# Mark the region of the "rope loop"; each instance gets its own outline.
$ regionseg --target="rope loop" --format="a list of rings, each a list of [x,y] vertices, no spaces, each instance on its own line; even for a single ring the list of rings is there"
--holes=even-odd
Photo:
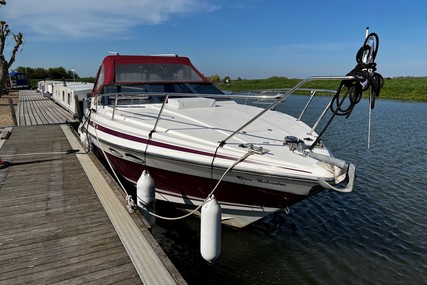
[[[380,91],[384,84],[384,79],[380,74],[376,72],[377,68],[375,60],[379,44],[379,36],[375,33],[371,33],[366,38],[362,47],[358,51],[356,55],[357,66],[346,75],[355,77],[353,80],[342,81],[336,93],[331,102],[330,109],[334,115],[345,116],[348,118],[354,109],[355,105],[359,103],[363,96],[363,92],[370,89],[370,95],[371,109],[373,109],[375,105],[375,98],[379,96]]]

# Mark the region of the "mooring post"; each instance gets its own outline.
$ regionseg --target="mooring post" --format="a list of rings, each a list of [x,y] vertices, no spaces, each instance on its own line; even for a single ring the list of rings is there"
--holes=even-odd
[[[13,102],[13,101],[10,97],[9,100],[9,105],[11,112],[14,124],[16,126],[18,125],[16,116],[14,107]]]

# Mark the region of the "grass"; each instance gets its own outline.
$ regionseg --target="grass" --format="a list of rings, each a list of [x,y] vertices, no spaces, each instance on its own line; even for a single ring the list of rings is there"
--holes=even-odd
[[[380,98],[401,100],[427,102],[427,77],[396,77],[392,78],[384,78],[384,86],[381,91]],[[290,88],[302,80],[300,79],[290,79],[283,77],[272,77],[267,79],[241,80],[231,80],[230,84],[218,83],[215,85],[222,90],[237,91],[258,90],[265,89]],[[307,82],[302,88],[315,88],[335,90],[339,87],[340,81],[318,81]]]

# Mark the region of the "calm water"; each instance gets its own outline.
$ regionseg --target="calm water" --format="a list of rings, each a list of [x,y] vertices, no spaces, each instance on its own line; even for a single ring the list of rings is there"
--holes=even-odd
[[[349,160],[357,165],[356,187],[352,193],[344,194],[332,192],[323,192],[292,207],[289,214],[282,212],[268,217],[243,229],[223,228],[221,257],[213,266],[204,262],[199,253],[199,219],[191,218],[178,222],[166,222],[158,220],[158,224],[153,228],[154,235],[189,284],[427,284],[427,104],[379,100],[373,112],[371,148],[367,149],[367,101],[362,101],[349,119],[338,118],[325,135],[326,143],[337,157]],[[290,100],[279,108],[293,110],[307,98],[300,96]],[[325,106],[327,98],[317,98],[315,104]],[[161,207],[159,211],[174,211]]]

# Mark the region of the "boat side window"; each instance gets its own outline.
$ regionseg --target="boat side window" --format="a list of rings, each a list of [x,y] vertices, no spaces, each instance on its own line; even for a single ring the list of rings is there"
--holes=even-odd
[[[176,93],[173,84],[149,84],[150,89],[152,90],[149,90],[153,92],[166,93]]]
[[[143,93],[148,92],[148,91],[145,84],[133,84],[131,85],[122,85],[121,88],[121,92],[124,92],[135,93],[135,98],[132,98],[133,95],[127,96],[126,99],[121,99],[119,103],[119,104],[123,105],[134,104],[144,104],[156,102],[152,96],[144,96]]]
[[[212,84],[193,84],[195,83],[189,85],[199,94],[224,94],[222,91],[217,88]]]
[[[114,85],[106,85],[105,87],[104,85],[103,92],[102,90],[101,94],[107,94],[120,92],[118,86]],[[102,103],[105,105],[110,105],[112,101],[113,103],[115,98],[107,96],[103,96],[101,99]]]
[[[197,93],[193,91],[188,84],[174,84],[174,86],[176,93]]]
[[[166,93],[186,93],[207,94],[223,94],[223,92],[218,89],[213,85],[211,84],[179,83],[167,83],[165,84],[148,84],[147,91],[151,92]]]
[[[121,88],[121,92],[147,92],[147,90],[145,86],[145,84],[137,84],[133,85],[122,85]]]
[[[118,87],[117,85],[108,85],[104,87],[104,91],[103,93],[107,94],[111,93],[115,93],[119,92]]]
[[[153,92],[172,93],[196,93],[186,84],[182,84],[184,83],[178,84],[167,83],[165,84],[150,84],[150,88]]]
[[[150,92],[171,94],[169,93],[193,93],[190,91],[185,91],[179,86],[184,84],[177,84],[167,83],[165,84],[147,84],[147,90]],[[163,102],[165,97],[163,96],[159,96],[157,97],[153,97],[154,100],[155,98],[155,102]]]
[[[104,69],[104,65],[102,65],[99,70],[98,73],[96,85],[96,89],[99,89],[104,83],[104,75],[105,77]]]
[[[144,96],[143,93],[148,92],[147,87],[146,89],[146,84],[131,84],[129,85],[115,85],[105,86],[104,90],[106,94],[110,93],[114,94],[115,93],[131,93],[118,98],[118,105],[141,104],[145,104],[154,102],[157,100],[153,100],[152,96]],[[116,98],[114,96],[107,97],[105,98],[109,98],[109,104],[112,104]]]

